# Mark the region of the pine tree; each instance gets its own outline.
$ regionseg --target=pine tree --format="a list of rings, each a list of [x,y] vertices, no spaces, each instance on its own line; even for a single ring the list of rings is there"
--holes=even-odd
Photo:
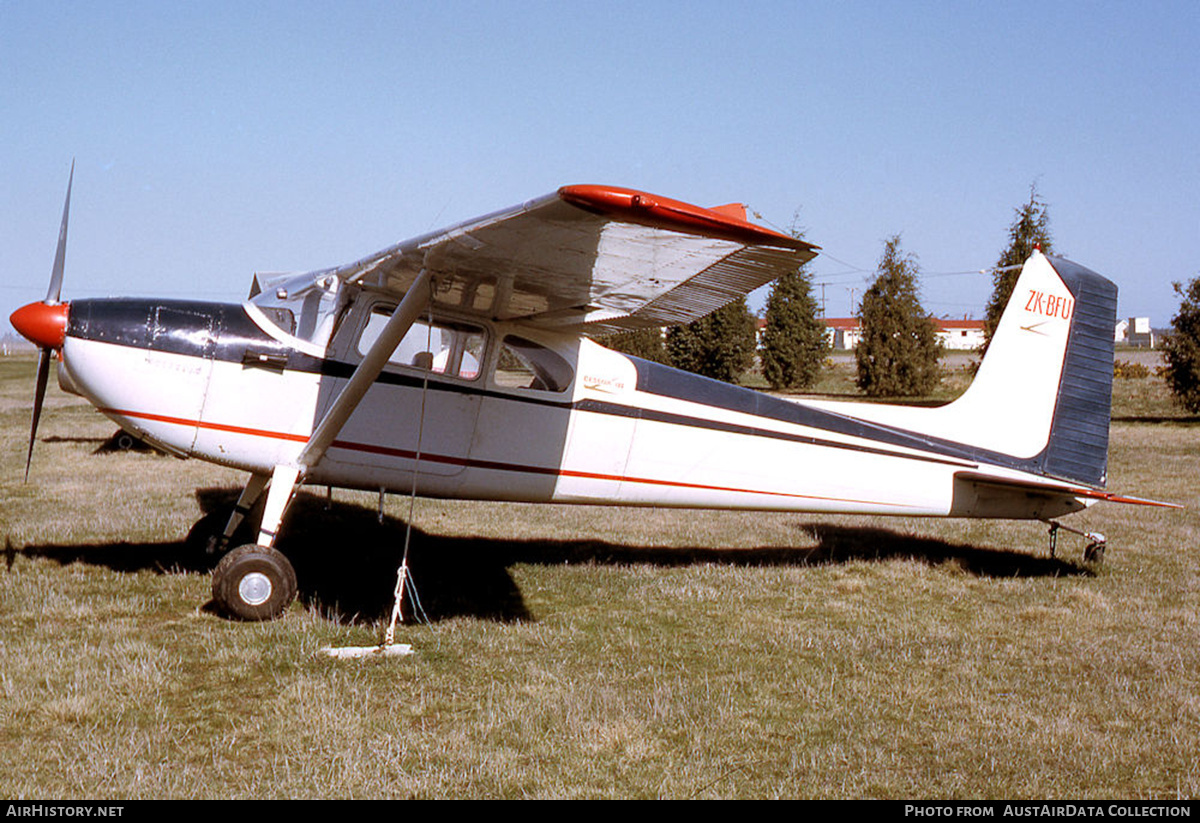
[[[987,304],[984,325],[985,340],[981,352],[986,351],[1014,288],[1021,267],[1037,247],[1045,254],[1052,254],[1052,241],[1049,229],[1049,218],[1045,203],[1039,199],[1035,185],[1031,185],[1029,202],[1015,210],[1015,218],[1009,229],[1009,244],[999,257],[993,277],[993,292]]]
[[[754,318],[750,315],[745,299],[741,298],[690,324],[672,327],[668,331],[666,345],[670,363],[674,367],[735,384],[743,373],[752,366],[755,346]]]
[[[1164,338],[1162,346],[1164,359],[1166,363],[1165,378],[1177,401],[1192,413],[1200,413],[1200,275],[1184,285],[1177,282],[1173,286],[1181,299],[1180,309],[1172,321],[1172,331]]]
[[[760,355],[764,377],[773,389],[790,388],[801,389],[810,387],[817,380],[823,360],[829,349],[824,325],[818,318],[817,304],[812,292],[811,276],[805,264],[796,271],[780,277],[773,285],[766,304],[766,323]]]
[[[934,325],[920,304],[917,284],[918,268],[914,256],[901,253],[899,235],[886,241],[875,279],[864,294],[859,311],[861,338],[856,348],[857,386],[869,396],[918,396],[930,393],[938,381],[938,360],[940,352]]]
[[[597,342],[611,349],[643,359],[661,363],[668,363],[668,358],[661,327],[652,328],[623,332],[601,338]]]

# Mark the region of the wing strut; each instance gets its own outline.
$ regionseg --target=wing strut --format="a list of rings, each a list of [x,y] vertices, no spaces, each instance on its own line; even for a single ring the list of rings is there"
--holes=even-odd
[[[301,471],[305,472],[315,466],[321,459],[403,338],[419,316],[432,301],[432,278],[428,270],[423,268],[384,327],[381,333],[354,371],[349,381],[317,427],[297,459]]]
[[[432,300],[432,276],[428,268],[423,268],[382,330],[318,425],[293,464],[282,464],[274,466],[257,543],[262,546],[273,547],[277,531],[296,488],[308,471],[318,464],[381,371],[400,342]]]

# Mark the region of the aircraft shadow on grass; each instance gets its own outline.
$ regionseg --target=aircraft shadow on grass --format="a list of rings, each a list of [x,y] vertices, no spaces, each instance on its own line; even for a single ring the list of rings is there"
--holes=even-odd
[[[1066,560],[1001,549],[984,549],[872,527],[860,527],[800,522],[796,527],[810,548],[722,548],[700,547],[666,548],[612,543],[593,539],[568,540],[504,539],[434,535],[413,527],[409,563],[423,610],[431,621],[466,615],[500,622],[534,620],[508,568],[516,564],[561,565],[651,565],[667,568],[709,563],[733,566],[797,566],[908,559],[933,565],[951,564],[964,573],[985,577],[1050,577],[1091,575],[1089,568]],[[334,500],[330,506],[318,495],[301,493],[289,512],[290,527],[276,544],[296,569],[302,603],[341,623],[371,622],[389,616],[397,571],[403,551],[405,522],[388,516],[381,525],[373,508]],[[222,525],[238,494],[227,489],[199,489],[196,494],[204,515],[187,539],[173,542],[27,546],[20,549],[8,548],[7,566],[11,569],[15,556],[47,558],[63,565],[80,562],[123,572],[208,573],[214,565],[196,535],[215,522]],[[234,544],[252,541],[253,532],[235,535]]]

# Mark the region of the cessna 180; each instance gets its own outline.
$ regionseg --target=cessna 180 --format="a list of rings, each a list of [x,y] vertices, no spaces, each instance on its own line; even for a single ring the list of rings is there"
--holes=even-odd
[[[48,297],[14,312],[11,323],[41,348],[26,477],[53,352],[62,388],[83,396],[122,428],[173,454],[199,458],[249,472],[248,482],[214,549],[225,553],[214,573],[214,598],[227,613],[249,620],[279,616],[296,594],[295,572],[274,544],[289,503],[302,483],[447,497],[514,501],[1051,520],[1101,501],[1140,502],[1105,491],[1116,286],[1081,265],[1036,253],[1026,262],[977,377],[962,398],[938,408],[780,399],[611,351],[590,340],[594,335],[694,321],[813,258],[818,247],[747,221],[739,204],[709,209],[630,189],[577,184],[513,207],[400,243],[348,265],[301,274],[256,277],[251,297],[240,304],[143,299],[60,299],[70,197],[69,183]],[[243,516],[266,494],[257,542],[227,550]],[[1102,550],[1102,537],[1089,534],[1091,560]]]

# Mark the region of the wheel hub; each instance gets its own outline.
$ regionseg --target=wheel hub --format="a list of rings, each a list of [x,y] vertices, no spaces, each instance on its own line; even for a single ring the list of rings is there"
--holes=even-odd
[[[263,604],[270,598],[273,588],[270,579],[260,572],[251,572],[243,577],[238,584],[238,592],[241,599],[250,606],[257,606]]]

